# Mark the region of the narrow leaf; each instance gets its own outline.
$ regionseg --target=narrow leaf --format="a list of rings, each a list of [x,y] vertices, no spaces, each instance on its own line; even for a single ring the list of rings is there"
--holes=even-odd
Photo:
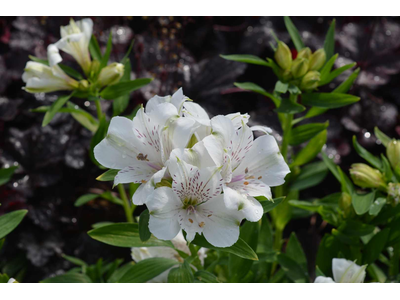
[[[27,213],[29,211],[25,210],[17,210],[0,216],[0,239],[1,239],[7,235],[17,227]]]
[[[329,126],[329,121],[328,121],[324,123],[311,123],[303,125],[298,126],[292,129],[288,137],[289,143],[291,145],[299,145],[311,139]]]
[[[64,105],[71,97],[73,94],[66,96],[61,96],[51,105],[49,109],[46,113],[43,120],[42,124],[42,128],[43,127],[49,124],[52,119],[53,119],[55,115]]]
[[[288,31],[295,46],[297,51],[299,51],[306,47],[304,45],[304,44],[300,35],[297,29],[291,20],[290,17],[286,16],[284,18],[285,25]]]
[[[332,57],[334,53],[335,39],[335,27],[336,21],[334,18],[331,23],[325,38],[324,47],[324,48],[326,55],[326,59],[328,60]]]
[[[150,217],[149,212],[146,208],[141,214],[139,220],[139,235],[142,242],[144,242],[148,241],[151,237],[151,233],[149,229],[149,221]]]
[[[246,63],[252,64],[261,65],[265,66],[270,67],[270,64],[266,61],[265,60],[253,55],[243,54],[234,54],[230,55],[221,55],[219,56],[227,60]]]
[[[386,148],[389,143],[390,143],[391,139],[390,137],[385,134],[380,130],[378,129],[380,128],[376,127],[374,128],[374,132],[376,136],[382,143]]]
[[[105,99],[110,100],[120,97],[124,95],[129,94],[134,91],[139,89],[144,86],[148,84],[152,81],[152,78],[142,78],[134,80],[119,82],[110,86],[108,86],[100,93],[101,97]]]
[[[302,95],[302,104],[322,108],[337,108],[349,105],[354,103],[360,100],[360,98],[352,95],[337,93],[307,93]]]

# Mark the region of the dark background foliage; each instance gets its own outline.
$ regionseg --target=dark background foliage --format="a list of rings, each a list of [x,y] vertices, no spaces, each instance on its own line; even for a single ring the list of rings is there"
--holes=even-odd
[[[23,208],[30,210],[20,226],[8,236],[0,257],[0,273],[25,270],[24,282],[36,282],[69,269],[73,266],[61,257],[62,253],[79,257],[90,263],[95,263],[100,256],[109,261],[119,258],[130,260],[129,250],[105,245],[91,239],[86,233],[93,223],[104,221],[124,221],[124,214],[121,208],[108,202],[97,200],[78,208],[73,205],[74,201],[85,193],[109,189],[110,183],[97,182],[95,178],[102,173],[89,159],[88,152],[91,134],[67,114],[57,114],[48,127],[41,127],[43,114],[29,112],[32,108],[51,104],[57,97],[53,94],[28,94],[22,88],[21,76],[29,54],[45,58],[47,45],[59,40],[59,27],[69,22],[69,17],[16,17],[0,19],[0,166],[5,167],[19,164],[19,168],[10,182],[0,188],[0,214]],[[103,48],[111,30],[114,44],[111,60],[121,60],[132,39],[136,40],[130,56],[135,77],[155,77],[152,83],[131,95],[131,102],[124,114],[129,114],[136,106],[155,94],[166,95],[182,86],[186,95],[203,105],[210,115],[225,114],[233,112],[249,112],[252,124],[266,124],[281,133],[271,100],[260,95],[244,92],[234,87],[233,82],[252,81],[272,91],[276,80],[271,70],[261,66],[247,65],[223,60],[218,54],[252,54],[264,57],[274,56],[268,42],[272,42],[271,29],[294,49],[281,18],[253,17],[94,17],[94,32]],[[398,108],[400,101],[400,25],[398,19],[378,17],[339,17],[336,26],[336,52],[340,55],[336,67],[352,61],[356,62],[362,71],[350,93],[360,96],[362,101],[349,107],[329,111],[315,121],[330,121],[326,152],[346,170],[352,162],[362,162],[351,147],[351,136],[355,135],[363,146],[373,153],[383,151],[373,134],[373,127],[377,126],[390,136],[399,137]],[[305,219],[293,219],[284,232],[286,237],[292,230],[297,233],[309,259],[310,269],[312,269],[318,244],[324,232],[329,230],[319,218],[312,216]],[[314,50],[322,47],[331,17],[292,17],[293,21],[299,29],[307,46]],[[318,198],[335,191],[340,187],[329,174],[320,186],[301,192],[301,199]],[[73,98],[75,103],[95,114],[94,103]],[[111,102],[103,101],[103,108],[112,116]],[[65,54],[63,62],[76,67],[71,57]],[[340,77],[328,87],[333,89],[344,77]]]

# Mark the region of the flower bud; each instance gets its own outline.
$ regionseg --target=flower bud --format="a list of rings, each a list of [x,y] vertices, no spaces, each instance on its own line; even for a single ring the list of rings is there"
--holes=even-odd
[[[295,58],[297,59],[293,61],[291,69],[292,74],[294,78],[299,78],[303,76],[307,73],[308,69],[308,63],[309,65],[308,59],[304,58]]]
[[[91,63],[90,71],[89,76],[92,78],[94,78],[95,75],[97,75],[100,69],[100,62],[97,60],[93,60]]]
[[[82,91],[86,91],[89,87],[89,84],[87,80],[82,80],[78,82],[80,83],[79,84],[78,89]]]
[[[303,58],[310,59],[310,58],[312,54],[311,49],[307,47],[305,48],[304,48],[298,52],[297,57],[298,58]]]
[[[120,80],[124,73],[124,65],[119,63],[113,63],[102,69],[99,75],[98,81],[101,87],[102,86],[111,85],[116,83]]]
[[[312,70],[318,70],[322,68],[325,63],[326,59],[326,57],[325,50],[322,48],[313,53],[310,58],[309,65],[309,69]]]
[[[320,79],[320,73],[317,71],[309,71],[302,79],[301,84],[300,86],[302,90],[312,90],[318,87],[318,86]]]
[[[339,200],[339,206],[340,208],[343,212],[345,216],[347,216],[351,213],[352,209],[351,210],[352,204],[352,199],[350,195],[348,193],[344,192],[343,192]]]
[[[292,62],[292,55],[290,50],[288,46],[284,43],[280,41],[278,43],[278,47],[276,51],[274,56],[277,63],[282,69],[286,70],[290,70]]]
[[[387,193],[388,191],[389,200],[391,200],[394,205],[398,204],[400,200],[400,184],[398,183],[389,183],[388,186]]]
[[[400,168],[400,141],[393,139],[388,145],[386,151],[387,156],[390,163],[393,169],[397,174]]]
[[[378,188],[382,190],[386,191],[386,185],[383,174],[379,171],[365,164],[361,163],[352,164],[350,171],[350,175],[354,183],[359,186],[365,188]]]

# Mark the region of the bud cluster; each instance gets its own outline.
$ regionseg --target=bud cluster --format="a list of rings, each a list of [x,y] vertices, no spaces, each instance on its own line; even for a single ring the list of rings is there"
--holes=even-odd
[[[318,87],[320,80],[320,75],[319,71],[325,63],[326,59],[326,55],[324,49],[319,49],[313,53],[310,48],[304,48],[298,52],[296,59],[293,60],[291,51],[287,45],[281,41],[279,41],[274,56],[276,62],[281,70],[281,75],[284,81],[293,81],[303,90],[312,90]]]

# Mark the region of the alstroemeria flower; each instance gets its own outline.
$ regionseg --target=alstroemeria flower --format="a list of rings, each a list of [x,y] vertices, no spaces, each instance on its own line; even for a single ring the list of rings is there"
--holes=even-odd
[[[89,45],[93,30],[93,22],[90,18],[86,18],[75,22],[72,18],[70,21],[70,25],[66,26],[61,26],[60,30],[61,38],[56,44],[58,48],[74,57],[86,74],[90,73],[91,61],[89,50]]]
[[[228,247],[234,244],[238,240],[239,234],[239,226],[242,219],[241,214],[234,210],[226,209],[221,192],[222,188],[222,179],[218,168],[214,167],[204,168],[200,169],[181,160],[171,155],[171,159],[167,163],[169,171],[173,179],[172,188],[166,187],[157,188],[148,198],[146,204],[149,210],[150,214],[149,228],[153,235],[162,240],[172,240],[182,228],[187,234],[186,238],[189,242],[193,240],[196,233],[203,234],[207,241],[213,245],[219,247]]]
[[[58,65],[62,60],[57,48],[54,44],[50,44],[47,49],[47,53],[49,62],[49,66],[38,62],[28,61],[21,79],[26,83],[25,89],[27,92],[34,93],[44,92],[45,93],[63,90],[72,90],[77,88],[79,84],[78,82],[67,75]]]
[[[14,278],[10,278],[8,282],[6,283],[17,283],[19,282],[14,279]]]
[[[319,276],[315,279],[315,283],[363,283],[366,275],[366,270],[367,265],[359,266],[354,262],[349,260],[343,259],[334,258],[332,261],[332,267],[333,279],[329,277]]]
[[[149,258],[160,257],[175,260],[181,263],[184,262],[182,258],[176,250],[182,251],[188,255],[192,255],[186,242],[183,235],[181,230],[176,237],[171,240],[171,241],[175,248],[160,246],[162,247],[135,247],[131,248],[131,257],[136,263]],[[156,277],[147,282],[152,283],[166,283],[168,279],[168,275],[170,268]],[[207,257],[206,252],[207,248],[200,248],[197,254],[202,265],[204,265],[204,259]]]
[[[253,140],[253,131],[242,121],[241,127],[236,129],[232,120],[224,116],[218,116],[211,119],[212,134],[203,140],[204,144],[217,166],[223,167],[221,171],[225,182],[224,189],[224,200],[227,207],[241,211],[246,219],[253,222],[257,221],[263,216],[263,210],[261,204],[254,197],[259,196],[263,196],[270,200],[272,196],[270,187],[278,186],[284,183],[284,178],[291,171],[280,153],[276,140],[271,135],[265,135]]]
[[[141,107],[132,121],[123,117],[114,117],[111,121],[106,138],[95,147],[94,154],[97,161],[102,165],[108,168],[121,170],[117,175],[114,180],[115,185],[122,183],[142,183],[134,195],[132,201],[137,205],[144,204],[149,193],[153,191],[156,184],[160,182],[164,176],[166,170],[165,163],[169,158],[172,150],[176,148],[185,148],[194,132],[197,127],[195,121],[179,117],[177,108],[171,103],[164,102],[156,106],[147,113]]]

